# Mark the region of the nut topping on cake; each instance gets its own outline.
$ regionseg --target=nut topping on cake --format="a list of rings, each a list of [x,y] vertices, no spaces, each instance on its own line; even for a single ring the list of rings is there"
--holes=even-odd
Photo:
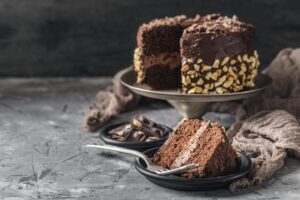
[[[184,91],[190,94],[194,92],[194,93],[215,93],[219,94],[229,92],[235,92],[240,91],[248,87],[254,87],[255,85],[253,81],[257,73],[257,69],[256,65],[257,59],[253,56],[243,56],[239,55],[236,57],[231,59],[226,57],[221,60],[223,61],[215,61],[213,65],[220,67],[216,68],[212,66],[204,64],[206,63],[197,64],[193,63],[184,65],[185,69],[182,72],[183,91]],[[198,90],[193,89],[195,85],[200,86],[201,90]],[[242,59],[248,61],[239,62],[239,57]],[[255,66],[254,70],[252,66]],[[186,80],[188,76],[188,82]],[[195,68],[198,69],[200,70],[195,70]],[[225,64],[223,67],[223,62]],[[197,91],[202,91],[198,92]]]

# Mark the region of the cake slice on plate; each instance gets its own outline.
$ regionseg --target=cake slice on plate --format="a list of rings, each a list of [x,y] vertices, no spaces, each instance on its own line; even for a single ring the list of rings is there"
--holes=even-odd
[[[182,174],[182,176],[189,177],[195,177],[212,176],[212,177],[229,174],[233,172],[237,169],[237,155],[226,136],[222,127],[219,123],[213,123],[209,121],[196,119],[188,119],[179,123],[176,129],[165,143],[153,157],[153,162],[159,165],[170,169],[179,167],[186,164],[195,163],[199,163],[198,167]]]

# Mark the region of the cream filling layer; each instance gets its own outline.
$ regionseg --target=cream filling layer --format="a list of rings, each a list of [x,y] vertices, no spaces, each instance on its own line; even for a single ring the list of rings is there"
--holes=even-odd
[[[197,131],[189,140],[182,151],[180,153],[176,159],[175,159],[171,165],[171,168],[175,168],[179,167],[183,165],[187,162],[191,155],[196,149],[198,147],[198,143],[199,139],[202,135],[207,129],[210,125],[210,122],[208,121],[204,121],[202,125]]]
[[[141,83],[145,77],[145,69],[152,66],[157,65],[165,65],[169,67],[171,69],[173,69],[180,66],[181,64],[181,60],[180,53],[175,53],[177,52],[171,53],[162,53],[158,55],[156,55],[144,56],[142,52],[139,48],[136,48],[134,52],[134,68],[138,75],[137,79],[137,83]]]

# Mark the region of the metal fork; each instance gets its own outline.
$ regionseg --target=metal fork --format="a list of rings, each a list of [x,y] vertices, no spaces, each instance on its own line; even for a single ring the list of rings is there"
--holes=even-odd
[[[93,145],[87,144],[86,147],[91,147],[109,150],[115,151],[132,155],[134,155],[144,160],[147,170],[151,171],[157,174],[162,175],[178,174],[189,170],[194,168],[198,166],[198,164],[192,163],[193,164],[188,164],[177,168],[171,169],[167,169],[155,164],[144,154],[138,151],[133,150],[119,147],[114,146],[110,145]]]

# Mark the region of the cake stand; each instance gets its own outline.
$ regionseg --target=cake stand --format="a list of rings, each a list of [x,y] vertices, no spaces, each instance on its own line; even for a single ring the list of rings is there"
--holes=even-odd
[[[152,90],[148,87],[144,85],[139,85],[135,83],[136,79],[136,75],[132,68],[128,70],[124,71],[121,75],[121,83],[132,91],[142,96],[158,99],[165,100],[169,102],[184,118],[195,118],[200,117],[205,114],[210,105],[215,102],[220,102],[243,99],[255,96],[260,94],[267,87],[272,83],[272,79],[268,76],[263,74],[258,74],[255,80],[256,87],[245,91],[223,94],[185,94],[179,93],[179,91],[175,89],[161,90]]]

